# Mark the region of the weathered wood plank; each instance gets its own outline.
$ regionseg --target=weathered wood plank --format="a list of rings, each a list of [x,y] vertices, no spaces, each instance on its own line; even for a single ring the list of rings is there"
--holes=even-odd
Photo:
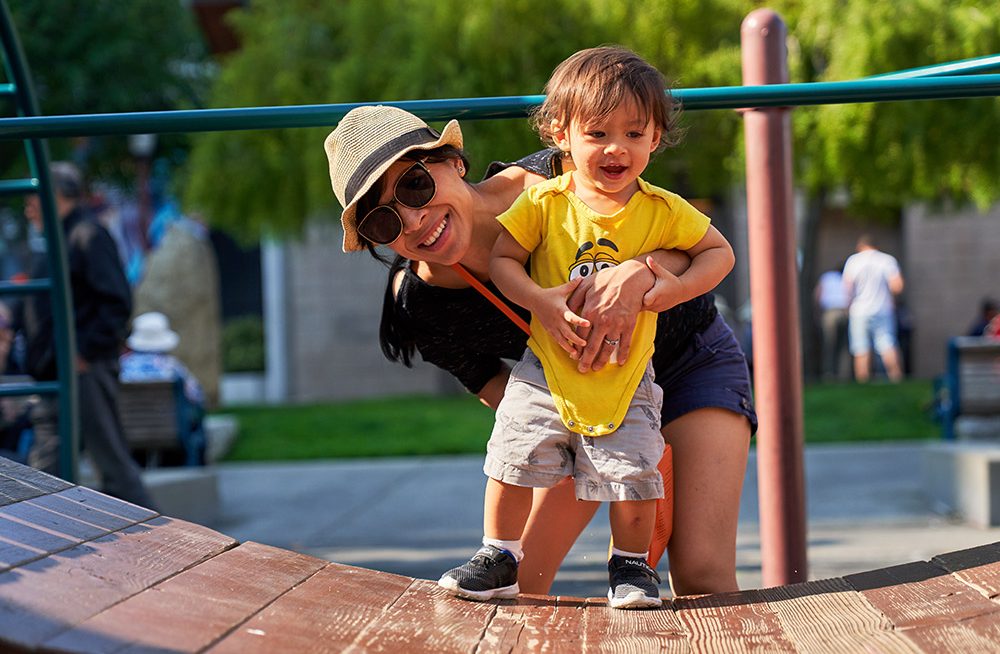
[[[551,654],[586,651],[586,635],[584,631],[585,599],[564,596],[554,597],[535,595],[523,595],[514,601],[498,604],[496,612],[476,652],[510,652],[514,654],[541,652]]]
[[[17,463],[4,457],[0,457],[0,478],[7,478],[14,479],[21,483],[38,489],[46,493],[55,492],[73,487],[70,483],[25,465]]]
[[[12,504],[35,497],[43,495],[49,492],[38,488],[29,484],[24,483],[19,480],[0,475],[0,507]]]
[[[157,512],[115,498],[84,487],[77,486],[64,490],[61,496],[71,500],[76,501],[96,509],[125,519],[135,523],[146,521],[159,515]]]
[[[673,601],[673,608],[688,639],[692,652],[795,652],[796,648],[785,633],[781,620],[757,590],[678,598]]]
[[[390,606],[378,620],[368,625],[359,635],[350,650],[366,652],[406,652],[467,653],[475,650],[499,603],[469,601],[456,598],[433,582],[415,579],[404,593]],[[502,601],[512,603],[513,599]]]
[[[157,518],[147,523],[136,525],[13,569],[0,573],[0,637],[4,642],[23,647],[34,647],[111,606],[193,565],[233,547],[236,543],[233,539],[197,525],[167,518]]]
[[[281,595],[325,566],[325,561],[293,552],[251,542],[224,552],[115,605],[45,642],[44,647],[66,652],[105,653],[117,652],[127,643],[126,651],[164,651],[197,652],[210,645]]]
[[[43,555],[64,550],[79,544],[82,540],[62,534],[58,534],[23,523],[14,519],[10,519],[0,516],[0,537],[10,543],[41,551]]]
[[[46,555],[46,551],[31,548],[5,540],[1,535],[0,538],[0,572],[7,569],[18,566]],[[3,534],[5,525],[0,522],[0,534]]]
[[[990,614],[958,623],[941,623],[904,631],[906,636],[929,654],[936,654],[944,652],[951,654],[960,653],[977,654],[1000,651],[1000,624],[995,615]]]
[[[96,526],[49,510],[26,501],[0,508],[0,517],[40,529],[72,539],[80,541],[90,540],[105,534],[109,531]]]
[[[213,654],[249,654],[342,652],[371,624],[381,620],[387,608],[399,598],[413,582],[412,578],[331,563],[255,615],[209,650]]]
[[[27,502],[29,504],[41,507],[58,514],[112,531],[123,529],[140,521],[133,518],[127,518],[95,508],[91,504],[82,502],[73,498],[64,491],[35,498]]]
[[[928,562],[916,562],[847,576],[843,579],[857,590],[898,628],[920,627],[946,622],[958,622],[982,615],[994,613],[1000,619],[1000,606],[956,578],[943,568]]]
[[[762,597],[779,617],[788,639],[800,650],[810,652],[825,652],[836,653],[860,651],[897,652],[920,652],[913,643],[894,631],[890,621],[842,579],[822,580],[760,590]]]
[[[639,653],[652,652],[682,653],[690,651],[685,630],[667,601],[661,609],[647,610],[623,610],[610,608],[605,598],[589,598],[582,614],[583,621],[585,652]]]
[[[985,596],[991,599],[997,598],[1000,593],[1000,542],[939,555],[932,558],[932,562],[951,572],[961,581],[972,586]]]

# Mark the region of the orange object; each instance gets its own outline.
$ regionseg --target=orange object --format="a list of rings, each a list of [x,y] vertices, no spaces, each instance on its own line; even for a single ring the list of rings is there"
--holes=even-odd
[[[451,266],[459,275],[481,294],[485,297],[499,309],[530,337],[530,328],[526,322],[510,308],[508,304],[501,300],[494,294],[487,289],[480,281],[460,264],[456,263]]]
[[[672,450],[670,445],[666,443],[663,455],[658,465],[663,480],[664,492],[664,497],[657,501],[656,521],[649,550],[648,563],[655,568],[665,551],[672,534],[673,510],[673,485],[672,462]]]

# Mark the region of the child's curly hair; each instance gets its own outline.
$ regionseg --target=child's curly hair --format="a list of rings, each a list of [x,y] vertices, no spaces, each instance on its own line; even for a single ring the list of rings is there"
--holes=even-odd
[[[601,46],[580,51],[566,59],[556,68],[545,86],[546,101],[531,114],[532,125],[547,146],[555,147],[553,121],[564,130],[573,121],[584,124],[606,118],[627,100],[632,99],[662,133],[656,152],[677,144],[682,135],[678,125],[680,106],[667,91],[665,78],[657,69],[633,52],[620,46]]]

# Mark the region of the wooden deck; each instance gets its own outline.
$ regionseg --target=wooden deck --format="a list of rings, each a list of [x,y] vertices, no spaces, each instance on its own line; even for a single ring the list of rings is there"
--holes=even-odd
[[[342,651],[469,652],[747,652],[1000,652],[1000,543],[941,555],[932,559],[828,580],[732,594],[679,598],[654,611],[630,612],[611,610],[602,599],[530,596],[491,603],[468,602],[445,595],[433,582],[337,564],[253,542],[241,543],[205,527],[165,517],[0,458],[0,651],[119,652],[338,652]]]

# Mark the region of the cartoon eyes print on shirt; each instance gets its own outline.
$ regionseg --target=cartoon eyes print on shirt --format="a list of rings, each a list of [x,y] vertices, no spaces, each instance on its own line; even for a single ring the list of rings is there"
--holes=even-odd
[[[597,241],[597,250],[593,242],[589,241],[580,246],[575,257],[575,261],[569,270],[568,280],[571,281],[579,277],[584,277],[594,274],[598,271],[616,266],[620,263],[614,255],[604,249],[613,250],[616,254],[620,249],[611,241],[600,237]]]

